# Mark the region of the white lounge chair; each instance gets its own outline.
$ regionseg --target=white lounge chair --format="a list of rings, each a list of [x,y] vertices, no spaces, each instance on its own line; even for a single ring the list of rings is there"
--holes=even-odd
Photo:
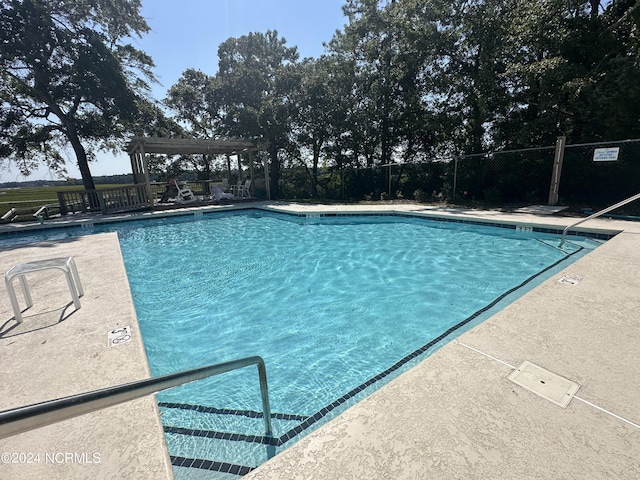
[[[186,182],[179,183],[177,180],[174,179],[169,182],[176,187],[177,193],[176,202],[181,203],[186,203],[195,201],[196,197],[186,183]]]
[[[238,190],[237,196],[241,198],[249,198],[251,197],[250,188],[251,184],[251,180],[247,179],[243,184],[239,185]]]
[[[1,217],[0,222],[1,223],[7,223],[11,222],[15,220],[17,216],[17,212],[16,208],[11,208]]]
[[[225,199],[233,199],[235,198],[233,194],[224,192],[222,187],[217,185],[212,185],[210,189],[211,199],[215,201],[219,201]]]
[[[229,192],[235,196],[240,196],[239,193],[242,186],[243,182],[242,180],[239,180],[236,185],[230,185],[229,188]]]

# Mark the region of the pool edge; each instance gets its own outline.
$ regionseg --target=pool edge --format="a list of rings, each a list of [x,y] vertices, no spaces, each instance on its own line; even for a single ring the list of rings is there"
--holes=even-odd
[[[569,223],[571,219],[565,218],[549,219],[527,214],[514,217],[513,215],[504,214],[500,219],[492,218],[484,219],[487,223],[512,222],[524,225],[537,225],[556,227],[565,226]],[[356,208],[350,208],[347,214],[358,214],[358,207],[364,212],[370,214],[391,214],[395,213],[404,214],[408,214],[420,216],[424,206],[418,206],[419,210],[398,210],[398,205],[388,209],[372,208],[362,208],[361,206],[353,206]],[[593,221],[598,225],[595,227],[586,227],[585,230],[598,233],[607,232],[624,232],[629,222],[611,221]],[[435,211],[428,211],[423,215],[436,215],[441,217],[468,218],[475,219],[482,218],[482,213],[488,213],[483,210],[472,215],[467,214],[434,212]],[[324,211],[322,207],[317,207],[310,213],[330,213],[336,210],[334,205]],[[307,213],[311,210],[307,208],[298,209],[294,206],[289,205],[287,208],[291,211],[299,213]],[[240,206],[232,210],[263,208],[264,204],[258,207],[254,205]],[[193,210],[186,213],[176,213],[173,215],[188,215],[193,214]],[[206,211],[228,211],[232,208],[208,210]],[[136,220],[149,217],[138,216],[132,219]],[[284,210],[284,208],[280,207],[274,211]],[[270,207],[264,210],[273,211]],[[20,261],[26,261],[26,258],[21,258]],[[81,278],[84,275],[81,268]],[[8,319],[10,314],[4,314]],[[255,475],[259,475],[256,470]],[[74,478],[65,476],[64,478]],[[172,216],[170,215],[161,215],[164,216]],[[111,220],[114,221],[122,221],[120,220]],[[8,264],[6,260],[4,264]],[[78,313],[82,313],[81,309]],[[261,478],[258,476],[254,478]]]

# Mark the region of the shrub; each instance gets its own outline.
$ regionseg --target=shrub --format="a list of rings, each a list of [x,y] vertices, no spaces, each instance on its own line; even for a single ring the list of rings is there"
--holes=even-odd
[[[416,189],[413,193],[414,200],[418,202],[426,202],[427,200],[427,195],[423,190],[419,188],[420,189]]]

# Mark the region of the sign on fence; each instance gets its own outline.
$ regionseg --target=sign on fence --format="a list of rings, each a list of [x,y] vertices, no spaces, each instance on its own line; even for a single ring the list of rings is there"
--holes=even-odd
[[[617,161],[619,153],[620,147],[615,147],[613,148],[599,148],[594,150],[593,161],[596,162],[602,162]]]

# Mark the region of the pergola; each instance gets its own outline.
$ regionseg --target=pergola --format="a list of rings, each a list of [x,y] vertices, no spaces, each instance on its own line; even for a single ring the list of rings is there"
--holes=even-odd
[[[247,154],[249,158],[250,177],[253,185],[254,175],[254,153],[266,149],[266,144],[243,139],[231,138],[214,140],[210,139],[160,138],[154,137],[134,137],[128,144],[126,149],[130,157],[135,184],[146,184],[150,204],[153,205],[150,177],[148,167],[147,154],[162,154],[171,155],[194,154],[211,154],[226,155],[228,168],[230,172],[230,155],[237,155],[238,165],[240,170],[240,155]],[[265,174],[265,182],[267,198],[270,199],[268,162],[265,156],[263,162]]]

